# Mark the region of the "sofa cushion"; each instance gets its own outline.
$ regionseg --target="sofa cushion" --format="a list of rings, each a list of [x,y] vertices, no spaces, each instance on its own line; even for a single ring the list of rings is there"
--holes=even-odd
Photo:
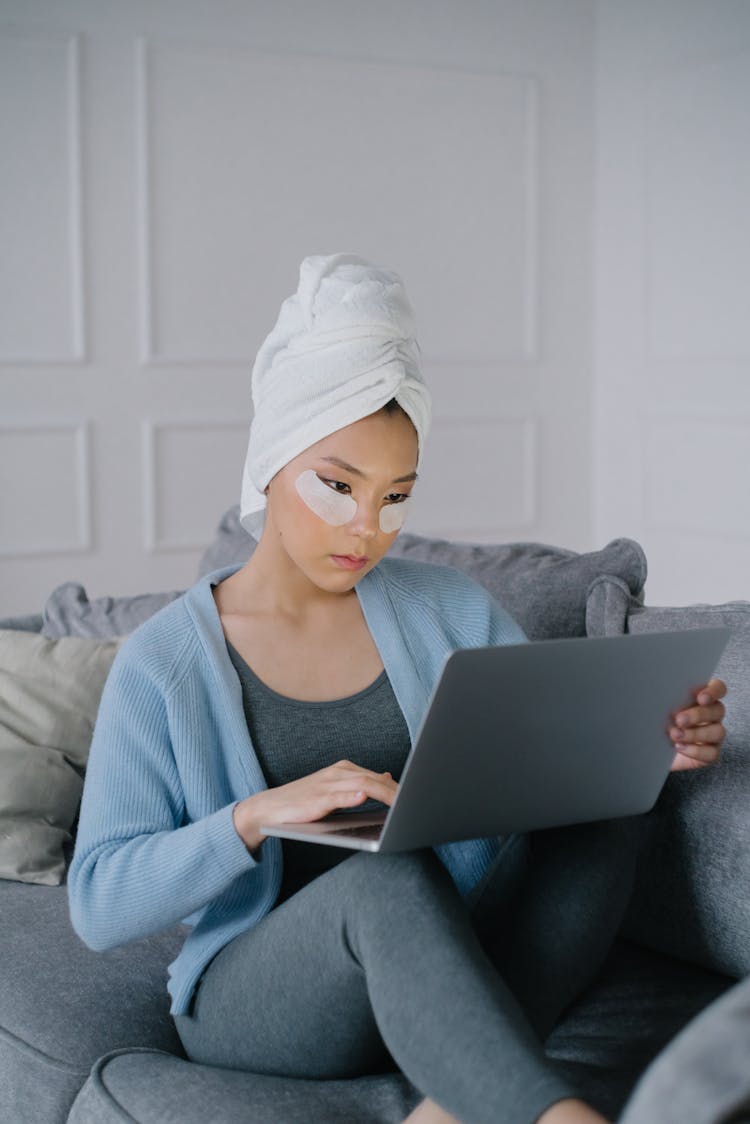
[[[164,1053],[128,1050],[109,1054],[98,1062],[72,1107],[67,1124],[118,1124],[125,1119],[143,1124],[178,1121],[182,1124],[256,1124],[307,1124],[311,1121],[324,1121],[328,1124],[397,1124],[421,1098],[402,1074],[390,1073],[343,1081],[312,1081],[263,1076],[188,1063]],[[643,1068],[685,1023],[731,985],[731,981],[619,941],[600,975],[547,1042],[547,1051],[556,1067],[613,1119]]]
[[[70,926],[66,886],[47,887],[0,880],[0,914],[2,918],[3,952],[0,962],[0,1120],[19,1124],[65,1122],[70,1105],[97,1058],[106,1051],[133,1045],[147,1045],[184,1054],[168,1009],[167,966],[175,957],[186,933],[182,925],[160,935],[106,952],[92,952],[80,940]]]
[[[245,563],[254,551],[257,544],[255,539],[242,527],[239,517],[240,510],[239,505],[235,505],[224,513],[218,525],[213,539],[199,560],[198,573],[199,577],[218,569],[236,564],[240,565]]]
[[[391,1073],[344,1080],[315,1081],[266,1076],[194,1064],[160,1052],[132,1050],[111,1053],[99,1060],[71,1109],[67,1124],[122,1124],[123,1119],[144,1124],[162,1124],[166,1121],[193,1124],[301,1124],[317,1121],[332,1124],[392,1124],[402,1121],[422,1097],[401,1074]]]
[[[487,589],[514,616],[531,640],[585,635],[585,616],[587,593],[590,584],[601,574],[617,575],[624,580],[634,597],[640,596],[646,577],[646,560],[640,545],[629,539],[616,539],[600,550],[582,554],[545,544],[525,542],[499,544],[463,543],[423,537],[406,533],[399,536],[390,552],[400,556],[454,567],[463,571]]]
[[[64,873],[63,844],[70,836],[81,797],[83,775],[101,692],[117,648],[117,643],[68,638],[53,641],[31,632],[1,631],[0,636],[0,877],[44,884],[59,884]]]
[[[639,1076],[644,1069],[687,1023],[733,986],[734,981],[721,974],[702,969],[620,938],[616,941],[603,967],[592,984],[571,1007],[546,1042],[546,1051],[558,1069],[608,1119],[615,1120]]]
[[[459,568],[482,585],[505,606],[532,639],[585,635],[586,596],[589,586],[599,575],[608,574],[620,577],[636,600],[640,596],[646,577],[646,560],[641,547],[630,539],[617,539],[599,551],[580,554],[570,550],[533,542],[494,544],[457,542],[402,532],[389,550],[391,555]],[[200,576],[226,565],[245,563],[253,551],[256,543],[239,524],[239,507],[233,507],[221,520],[214,541],[200,561]]]
[[[652,814],[653,834],[639,865],[636,890],[626,921],[626,931],[633,939],[737,977],[750,972],[750,896],[745,890],[750,862],[750,617],[750,602],[680,607],[645,607],[634,602],[622,583],[603,577],[592,586],[587,613],[587,626],[591,635],[650,632],[727,626],[733,633],[715,672],[727,682],[726,717],[727,738],[717,767],[678,772],[670,777]]]
[[[719,998],[690,1023],[655,1061],[639,1083],[620,1120],[620,1124],[650,1124],[657,1119],[660,1124],[714,1124],[718,1121],[730,1121],[734,1124],[749,1124],[750,1114],[750,975]]]
[[[52,638],[72,636],[95,638],[110,638],[126,636],[161,608],[181,595],[181,591],[160,592],[118,597],[105,596],[90,601],[83,585],[73,582],[67,582],[53,590],[44,606],[41,628],[43,635]]]

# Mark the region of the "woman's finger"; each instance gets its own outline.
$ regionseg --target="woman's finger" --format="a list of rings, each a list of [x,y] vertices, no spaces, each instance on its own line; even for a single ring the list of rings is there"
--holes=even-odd
[[[351,762],[343,761],[282,786],[269,790],[264,798],[270,809],[263,822],[268,823],[294,822],[298,823],[315,821],[333,812],[347,808],[355,808],[369,798],[388,805],[392,803],[398,788],[390,773],[377,773],[358,767]]]
[[[728,690],[727,685],[723,680],[714,677],[698,694],[697,701],[701,702],[704,696],[707,704],[711,701],[720,699],[726,696]],[[711,698],[707,698],[710,694]]]
[[[711,705],[694,707],[678,712],[674,717],[675,725],[685,728],[702,726],[708,723],[721,721],[725,715],[725,706],[719,702]]]
[[[398,787],[390,772],[378,773],[355,766],[353,767],[355,775],[350,775],[351,771],[343,766],[351,763],[340,763],[342,767],[334,766],[329,770],[323,770],[319,775],[324,784],[333,783],[357,791],[361,789],[365,790],[369,796],[382,800],[390,804]]]
[[[343,770],[347,771],[351,771],[374,778],[391,777],[390,772],[378,773],[360,766],[348,760],[344,759],[325,769],[321,770],[319,774],[324,774],[330,771],[339,772]]]
[[[707,765],[716,763],[720,756],[720,747],[715,744],[695,743],[675,747],[677,751],[677,757],[686,759],[686,761],[695,764],[703,764]]]
[[[684,743],[688,744],[701,743],[720,744],[724,739],[726,732],[724,727],[719,722],[686,729],[675,727],[670,729],[670,736],[675,743]]]

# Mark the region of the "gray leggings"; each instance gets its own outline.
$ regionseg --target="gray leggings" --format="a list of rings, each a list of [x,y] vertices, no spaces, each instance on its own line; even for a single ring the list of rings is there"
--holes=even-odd
[[[198,988],[190,1014],[174,1018],[188,1057],[195,1062],[265,1074],[312,1078],[346,1078],[398,1067],[418,1090],[466,1124],[529,1124],[556,1100],[577,1094],[546,1062],[541,1043],[565,1008],[598,970],[615,935],[629,897],[643,822],[640,817],[535,833],[507,840],[499,859],[469,903],[462,899],[438,857],[430,849],[394,855],[357,853],[307,885],[226,946],[209,965]]]

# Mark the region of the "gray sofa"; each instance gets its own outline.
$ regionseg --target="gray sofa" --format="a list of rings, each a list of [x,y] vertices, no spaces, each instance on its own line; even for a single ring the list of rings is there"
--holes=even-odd
[[[699,1052],[706,1076],[687,1066],[698,1088],[713,1089],[712,1064],[722,1056],[721,1016],[727,1006],[735,1019],[742,979],[750,970],[750,602],[659,609],[642,603],[647,564],[639,545],[623,538],[594,553],[579,554],[540,544],[469,545],[403,534],[393,553],[458,566],[483,584],[515,615],[532,639],[729,625],[734,633],[717,672],[729,682],[728,737],[721,764],[713,770],[671,776],[650,818],[650,836],[641,859],[636,891],[621,933],[598,979],[568,1012],[545,1045],[555,1064],[583,1084],[591,1101],[614,1119],[649,1063],[700,1011],[708,1021]],[[165,971],[185,935],[182,926],[102,954],[89,951],[71,931],[63,869],[71,851],[74,823],[54,826],[62,856],[54,872],[0,878],[0,1120],[9,1124],[112,1124],[117,1123],[308,1124],[312,1122],[399,1122],[420,1098],[400,1073],[370,1075],[354,1080],[320,1082],[274,1078],[195,1065],[186,1061],[168,1012]],[[66,638],[86,638],[111,660],[111,638],[125,634],[179,593],[89,601],[81,586],[69,582],[55,591],[39,613],[0,622],[6,652],[20,645],[64,661]],[[672,1118],[670,1084],[681,1083],[680,1071],[658,1062],[653,1081],[647,1076],[635,1097],[631,1121],[750,1121],[750,1082],[717,1110]],[[251,545],[233,510],[226,514],[201,565],[201,574],[249,556]],[[0,770],[9,745],[18,757],[19,723],[7,705],[0,719]],[[85,766],[85,732],[63,755],[79,782]],[[39,831],[50,832],[51,815],[37,813]],[[3,815],[13,817],[0,801],[0,864],[2,860]],[[17,685],[18,677],[0,665],[0,704],[3,700],[3,671]],[[715,1010],[720,1024],[714,1040],[710,1016]],[[45,679],[32,675],[37,697]],[[53,675],[50,695],[62,690]]]

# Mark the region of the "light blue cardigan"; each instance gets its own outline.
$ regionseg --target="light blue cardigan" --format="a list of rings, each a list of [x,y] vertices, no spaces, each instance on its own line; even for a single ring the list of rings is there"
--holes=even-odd
[[[76,846],[68,877],[70,912],[75,930],[89,946],[100,951],[160,931],[182,920],[193,927],[170,971],[171,1013],[187,1013],[194,988],[206,964],[229,941],[258,922],[273,907],[282,879],[281,841],[267,837],[256,859],[249,853],[233,827],[232,812],[236,801],[267,787],[247,730],[239,681],[230,661],[211,587],[239,569],[235,566],[212,572],[136,630],[118,652],[102,696],[88,762]],[[365,616],[413,740],[446,657],[453,649],[523,642],[523,631],[486,591],[457,570],[419,562],[385,558],[355,586]],[[475,884],[497,851],[497,840],[474,840],[435,848],[463,894]]]

